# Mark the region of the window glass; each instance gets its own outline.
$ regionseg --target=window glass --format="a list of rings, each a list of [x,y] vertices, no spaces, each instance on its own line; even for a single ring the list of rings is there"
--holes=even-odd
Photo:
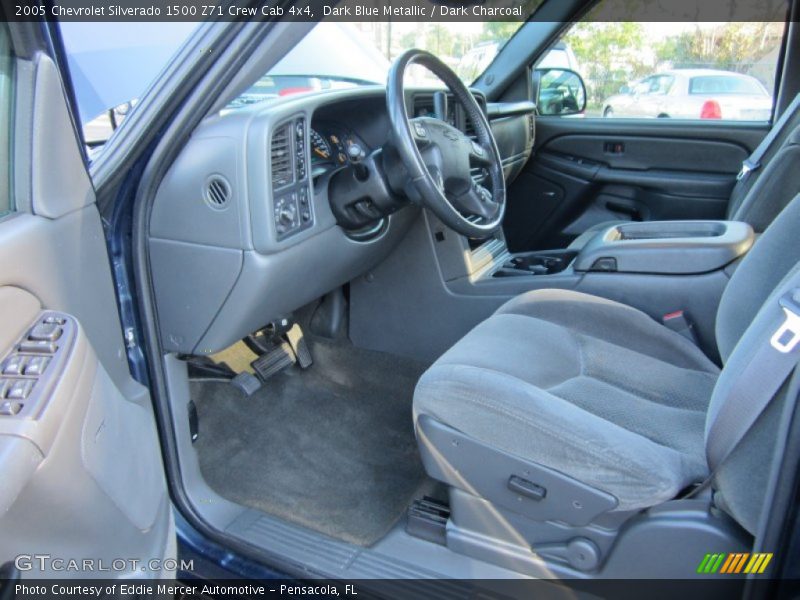
[[[351,23],[341,22],[320,22],[285,56],[248,90],[229,105],[229,110],[291,94],[323,92],[327,90],[385,83],[392,60],[410,48],[424,49],[433,53],[449,66],[468,85],[484,72],[510,38],[516,34],[524,22],[452,22],[448,23],[363,21]],[[441,81],[421,65],[410,65],[406,73],[406,84],[416,86],[442,86]],[[574,57],[562,46],[556,46],[548,56],[549,66],[565,67],[574,65]],[[538,0],[528,1],[526,5],[532,10],[538,4]]]
[[[689,81],[689,94],[736,94],[767,95],[766,91],[760,83],[754,78],[747,76],[727,76],[716,75],[712,76],[704,76],[692,77]]]
[[[579,73],[584,80],[587,91],[585,117],[711,119],[762,121],[771,119],[777,66],[785,24],[777,22],[609,22],[588,20],[575,24],[557,44],[574,57],[571,68]]]
[[[0,23],[0,217],[14,210],[14,206],[12,186],[13,166],[13,157],[11,144],[12,136],[14,96],[14,60],[9,31],[6,23]]]
[[[64,22],[60,24],[61,32],[86,143],[96,150],[109,138],[133,108],[141,96],[198,24],[194,23],[148,23],[145,28],[138,22]]]

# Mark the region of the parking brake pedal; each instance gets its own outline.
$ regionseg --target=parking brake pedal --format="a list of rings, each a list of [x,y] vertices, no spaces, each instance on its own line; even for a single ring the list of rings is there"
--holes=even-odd
[[[440,501],[430,497],[426,496],[421,499],[414,500],[407,510],[406,532],[410,535],[442,545],[446,545],[446,525],[451,513],[448,506]]]

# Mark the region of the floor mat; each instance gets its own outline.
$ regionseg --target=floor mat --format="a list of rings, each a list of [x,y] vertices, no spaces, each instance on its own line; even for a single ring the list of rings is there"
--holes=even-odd
[[[411,406],[413,389],[425,366],[410,360],[383,353],[358,349],[345,342],[316,341],[310,341],[315,364],[303,372],[294,366],[271,378],[263,388],[248,398],[225,381],[193,381],[191,391],[199,413],[199,438],[196,444],[202,472],[209,485],[224,497],[357,545],[370,545],[385,535],[399,519],[412,499],[425,493],[431,485],[420,462],[413,431]]]

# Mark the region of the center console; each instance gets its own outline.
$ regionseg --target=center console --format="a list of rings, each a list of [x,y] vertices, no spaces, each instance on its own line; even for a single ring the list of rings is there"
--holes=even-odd
[[[571,270],[576,273],[609,272],[657,274],[692,274],[705,273],[721,269],[746,253],[754,243],[754,232],[747,223],[732,221],[653,221],[614,225],[600,231],[580,250],[557,250],[525,253],[510,255],[491,273],[492,277],[512,277],[538,275],[551,275]]]
[[[511,254],[501,232],[482,242],[471,241],[447,228],[428,211],[424,211],[405,239],[389,257],[365,277],[351,283],[351,313],[350,336],[357,345],[433,361],[473,327],[514,296],[540,289],[560,289],[589,294],[631,305],[661,322],[666,316],[680,312],[688,320],[701,348],[713,359],[717,356],[714,327],[718,304],[737,260],[746,254],[754,242],[753,230],[746,223],[727,221],[630,222],[602,229],[580,249],[560,249]],[[424,320],[426,327],[408,327],[408,323]],[[386,309],[376,315],[375,305]]]

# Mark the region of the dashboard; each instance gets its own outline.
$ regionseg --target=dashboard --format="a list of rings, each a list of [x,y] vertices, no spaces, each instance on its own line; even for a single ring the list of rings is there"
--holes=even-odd
[[[419,206],[409,202],[387,216],[378,214],[375,227],[360,237],[340,227],[329,196],[332,183],[341,180],[355,163],[365,161],[388,142],[390,127],[383,86],[367,87],[284,97],[210,117],[197,128],[160,183],[150,216],[148,249],[164,350],[190,354],[216,353],[277,317],[283,316],[351,280],[382,261],[404,237],[419,215]],[[533,147],[533,118],[532,114],[495,114],[492,123],[508,181],[521,169]],[[434,90],[419,90],[408,93],[409,114],[420,115],[432,113]],[[448,103],[448,121],[470,134],[470,125],[457,104]]]

